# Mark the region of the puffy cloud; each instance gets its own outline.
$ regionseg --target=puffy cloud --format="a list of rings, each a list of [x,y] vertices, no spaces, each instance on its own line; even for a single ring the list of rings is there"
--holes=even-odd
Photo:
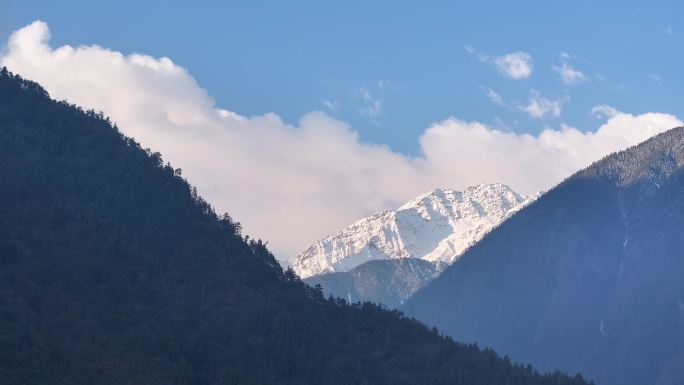
[[[559,99],[553,100],[543,97],[537,90],[531,90],[528,104],[519,106],[520,110],[524,111],[534,118],[542,118],[547,116],[558,117],[561,115],[561,106],[565,99]]]
[[[522,51],[517,51],[515,52],[494,58],[493,61],[498,69],[503,75],[513,79],[523,79],[527,78],[532,74],[533,66],[533,61],[531,55]]]
[[[103,111],[113,119],[124,133],[135,138],[145,146],[161,151],[166,160],[183,169],[184,174],[219,211],[227,211],[243,224],[248,234],[268,239],[279,258],[290,257],[315,240],[379,209],[394,207],[422,192],[438,187],[460,188],[485,181],[507,183],[520,192],[527,193],[548,188],[573,172],[608,153],[636,143],[654,134],[682,123],[672,115],[653,113],[634,115],[616,112],[595,132],[584,132],[564,125],[559,130],[547,129],[537,136],[500,131],[476,122],[466,122],[452,118],[429,127],[420,139],[420,156],[410,157],[394,152],[385,146],[361,142],[356,132],[346,124],[321,112],[306,113],[295,125],[286,124],[276,114],[248,117],[218,107],[187,71],[168,59],[136,54],[127,55],[97,46],[63,47],[53,48],[48,45],[49,33],[46,23],[36,22],[13,33],[0,63],[15,72],[40,83],[56,98]]]

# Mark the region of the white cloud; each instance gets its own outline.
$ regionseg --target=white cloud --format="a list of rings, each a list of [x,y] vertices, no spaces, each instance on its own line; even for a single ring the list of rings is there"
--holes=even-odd
[[[528,104],[519,106],[520,110],[524,111],[534,118],[542,118],[547,116],[558,117],[560,116],[562,111],[561,107],[563,102],[568,99],[559,99],[553,100],[543,97],[537,90],[531,90]]]
[[[505,101],[503,97],[494,90],[492,88],[486,87],[481,87],[482,91],[489,100],[496,104],[506,108],[511,109],[510,105]]]
[[[675,116],[656,113],[633,115],[617,112],[595,131],[586,133],[564,125],[559,130],[547,129],[537,136],[500,131],[476,122],[466,122],[453,118],[431,125],[420,138],[421,155],[409,158],[383,146],[364,143],[348,125],[321,112],[305,114],[296,125],[285,124],[276,114],[248,117],[219,108],[188,72],[168,59],[135,54],[128,55],[96,46],[51,48],[48,44],[49,35],[46,23],[36,22],[14,33],[0,62],[11,70],[40,83],[56,98],[103,111],[113,119],[124,133],[137,139],[145,146],[161,151],[165,159],[184,170],[184,174],[219,211],[227,211],[243,224],[248,234],[268,239],[279,257],[289,257],[317,239],[379,209],[395,207],[420,193],[439,186],[457,188],[486,181],[507,183],[520,192],[527,193],[548,188],[573,172],[610,152],[632,145],[666,129],[683,124]]]
[[[587,81],[589,79],[582,72],[576,69],[569,64],[565,62],[558,66],[552,66],[553,70],[560,75],[561,79],[565,84],[570,86],[579,84]]]
[[[360,114],[367,116],[375,123],[379,125],[380,124],[379,119],[382,114],[383,106],[383,102],[380,98],[376,97],[370,92],[368,88],[364,87],[359,89],[359,95],[364,105],[359,109]],[[389,85],[389,82],[379,81],[378,84],[382,92],[385,86]]]
[[[380,92],[384,92],[387,89],[393,91],[395,90],[395,85],[391,82],[388,80],[384,80],[380,79],[382,80],[377,81],[377,86],[380,91]]]
[[[569,100],[568,96],[552,100],[545,97],[535,89],[530,90],[530,95],[527,104],[515,103],[508,103],[501,95],[491,88],[485,87],[480,87],[483,93],[494,103],[510,110],[516,109],[527,113],[531,118],[560,117],[562,110],[562,104]],[[496,126],[503,127],[507,127],[500,120]]]
[[[505,104],[502,97],[494,90],[491,88],[485,88],[483,90],[485,94],[490,100],[496,104],[502,105]]]
[[[647,76],[657,84],[657,85],[662,86],[663,82],[662,83],[662,79],[659,75],[655,74],[650,74]]]
[[[526,79],[533,73],[533,59],[531,55],[522,51],[516,51],[505,55],[492,57],[478,52],[472,47],[467,45],[463,47],[468,53],[474,55],[482,62],[493,64],[503,76],[514,79]]]
[[[372,96],[370,92],[366,87],[362,87],[359,91],[359,94],[362,100],[367,101],[368,101],[372,100]]]
[[[339,103],[336,101],[331,101],[327,99],[323,99],[321,102],[321,104],[331,111],[334,112],[338,111],[339,109]]]
[[[381,100],[376,99],[372,100],[371,100],[367,107],[362,109],[362,112],[366,114],[372,118],[378,118],[381,114],[383,105]]]
[[[680,120],[671,115],[659,113],[648,113],[640,115],[619,113],[609,119],[594,132],[584,132],[565,124],[559,129],[546,129],[536,136],[496,130],[477,122],[466,122],[452,118],[434,125],[421,137],[421,145],[425,154],[426,169],[432,181],[457,181],[458,185],[476,183],[480,180],[505,182],[525,193],[551,187],[577,170],[606,155],[640,142],[662,131],[683,124]]]
[[[561,56],[561,65],[556,65],[552,66],[553,71],[560,75],[560,77],[564,84],[571,86],[580,84],[589,81],[588,77],[582,72],[573,67],[569,62],[571,57],[568,53],[562,52],[560,56]]]
[[[611,106],[603,104],[605,105],[598,105],[592,108],[591,113],[594,117],[599,118],[610,118],[621,114],[621,112],[615,108]]]
[[[505,76],[514,79],[523,79],[527,78],[532,74],[533,66],[533,61],[531,55],[521,51],[517,51],[515,52],[494,58],[494,62],[499,71]]]

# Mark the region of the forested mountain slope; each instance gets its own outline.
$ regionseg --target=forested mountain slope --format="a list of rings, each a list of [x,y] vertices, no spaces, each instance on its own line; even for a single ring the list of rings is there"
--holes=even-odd
[[[583,380],[558,374],[543,376],[473,346],[454,343],[410,319],[369,304],[349,306],[342,301],[323,298],[320,292],[303,284],[293,272],[284,272],[262,243],[241,237],[239,225],[227,216],[217,216],[180,175],[181,171],[163,163],[160,157],[120,134],[102,115],[52,100],[39,85],[12,75],[5,68],[0,73],[0,383],[21,385],[104,384],[571,384],[585,384]]]
[[[680,126],[622,152],[611,155],[574,175],[505,222],[464,254],[460,260],[411,298],[403,309],[408,313],[458,339],[490,346],[515,360],[531,363],[545,369],[556,368],[569,371],[580,371],[599,383],[611,385],[684,384],[684,230],[684,129]]]

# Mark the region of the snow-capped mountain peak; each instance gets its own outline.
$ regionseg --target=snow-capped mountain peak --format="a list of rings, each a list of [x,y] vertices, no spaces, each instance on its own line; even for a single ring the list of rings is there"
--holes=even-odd
[[[382,211],[358,221],[345,229],[321,239],[292,259],[291,266],[303,278],[322,273],[347,271],[369,260],[407,258],[419,258],[434,262],[452,263],[469,247],[511,214],[523,207],[537,196],[528,197],[518,194],[502,183],[473,185],[460,192],[448,189],[436,189],[412,199],[395,211]]]

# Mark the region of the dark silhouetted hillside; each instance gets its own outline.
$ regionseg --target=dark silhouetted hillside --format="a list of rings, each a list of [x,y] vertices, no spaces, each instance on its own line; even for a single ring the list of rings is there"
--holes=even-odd
[[[112,384],[461,384],[585,384],[580,378],[572,379],[559,374],[540,376],[529,368],[517,367],[488,350],[458,344],[395,312],[389,312],[371,304],[346,305],[342,300],[324,299],[320,291],[306,286],[290,271],[284,273],[262,242],[241,237],[239,224],[226,215],[219,216],[180,175],[181,171],[163,163],[159,154],[141,148],[134,140],[122,136],[102,114],[87,112],[66,103],[53,101],[41,87],[2,70],[0,74],[0,383],[21,385]],[[238,163],[226,167],[247,167]]]
[[[496,229],[435,280],[414,295],[403,309],[408,313],[458,339],[492,347],[515,360],[531,363],[545,369],[557,368],[571,372],[579,371],[600,383],[609,385],[684,384],[684,223],[684,128],[675,128],[627,150],[607,157],[571,177]]]

